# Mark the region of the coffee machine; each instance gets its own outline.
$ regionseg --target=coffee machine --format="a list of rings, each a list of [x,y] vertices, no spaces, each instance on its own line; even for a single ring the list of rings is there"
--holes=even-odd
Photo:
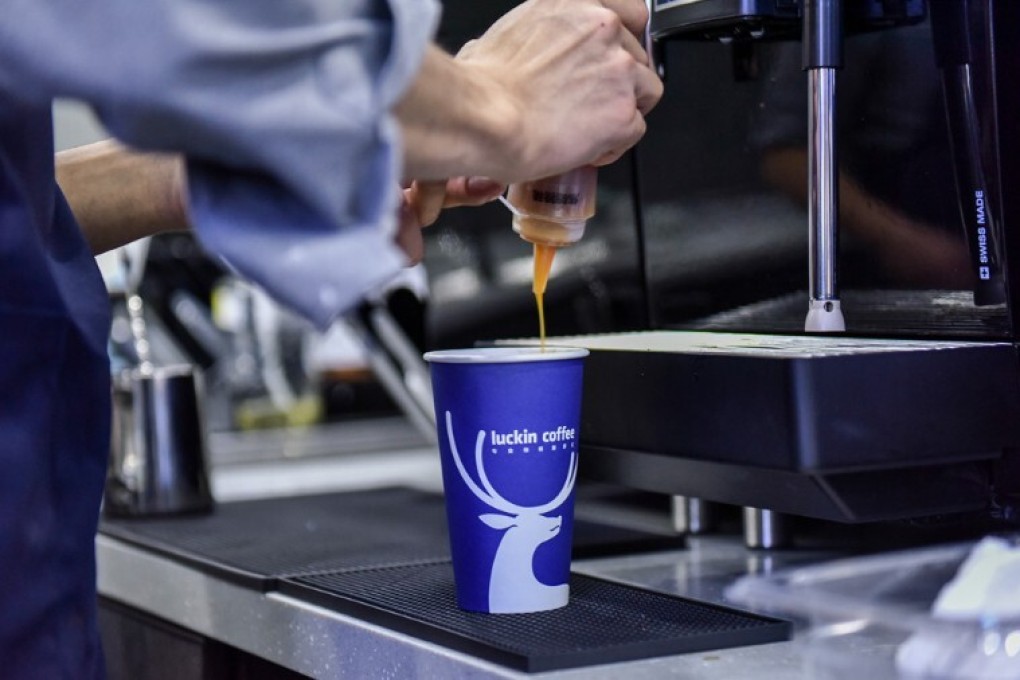
[[[549,288],[574,304],[552,314],[554,341],[589,347],[582,429],[582,477],[672,496],[680,528],[696,532],[707,502],[744,508],[746,542],[763,548],[781,541],[779,518],[794,515],[846,524],[938,520],[1016,524],[1020,507],[1020,371],[1017,364],[1018,327],[1012,307],[1020,288],[1009,262],[1020,262],[1020,135],[1020,100],[1013,82],[1020,73],[1020,4],[1007,0],[650,0],[649,49],[666,85],[665,97],[648,117],[648,132],[631,157],[600,184],[600,206],[585,241],[603,238],[602,258],[588,253],[575,268],[568,262]],[[506,337],[529,332],[485,320],[485,330]],[[489,262],[489,280],[496,280],[502,264]],[[601,308],[601,317],[576,311]]]
[[[1012,81],[1020,71],[1020,6],[999,0],[842,0],[655,0],[650,4],[652,53],[668,84],[662,106],[649,116],[649,133],[637,151],[637,187],[650,331],[576,337],[592,351],[588,367],[582,438],[588,474],[637,488],[675,494],[680,516],[697,517],[702,499],[744,506],[747,542],[766,546],[778,539],[777,511],[849,524],[940,517],[1016,523],[1020,485],[1020,384],[1016,354],[1017,328],[1011,304],[1019,290],[1007,264],[1020,256],[1020,197],[1016,193],[1020,109]]]

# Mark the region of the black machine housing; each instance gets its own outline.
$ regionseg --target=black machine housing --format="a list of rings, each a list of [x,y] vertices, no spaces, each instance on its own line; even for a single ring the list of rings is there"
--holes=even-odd
[[[804,0],[653,0],[650,27],[652,36],[657,40],[669,38],[692,40],[801,39]],[[843,9],[843,28],[848,32],[874,30],[921,22],[926,14],[925,0],[847,0]]]
[[[849,75],[872,83],[848,86],[839,114],[851,113],[843,125],[850,162],[841,166],[842,182],[853,183],[840,212],[846,237],[845,336],[807,339],[803,330],[806,292],[769,293],[770,281],[732,307],[685,318],[682,288],[666,274],[668,258],[657,226],[643,223],[651,325],[678,334],[665,348],[650,349],[639,334],[606,350],[593,341],[582,432],[591,474],[636,487],[844,522],[864,522],[969,512],[1015,522],[1019,498],[1020,386],[1016,353],[1017,330],[1010,303],[1018,289],[1006,266],[1020,239],[1020,196],[1016,193],[1020,110],[1011,80],[1018,76],[1018,5],[995,0],[843,1],[842,14],[846,34],[877,33],[847,40],[846,71],[860,71],[857,57],[868,60],[865,72]],[[748,103],[753,107],[790,106],[785,97],[767,91],[772,85],[790,87],[797,75],[770,76],[786,46],[761,46],[760,41],[796,39],[804,6],[797,0],[655,0],[651,35],[679,42],[715,40],[730,45],[738,72],[767,83]],[[882,99],[866,92],[905,79],[893,72],[903,67],[939,80],[942,111],[926,111],[923,136],[944,169],[912,165],[905,149],[884,150],[874,135],[910,135],[889,129],[898,111],[867,108],[903,102],[894,94]],[[892,228],[909,224],[912,245],[895,254],[923,264],[923,248],[937,241],[956,241],[958,277],[938,269],[951,260],[933,258],[924,275],[910,279],[908,263],[884,258],[882,237],[859,222],[861,195],[887,213],[874,217],[887,238],[900,238]],[[647,141],[638,152],[642,214],[676,202],[667,194],[668,150]],[[693,197],[732,219],[719,200],[760,200],[762,229],[786,233],[754,181],[725,180]],[[781,156],[807,141],[752,129],[752,151],[739,149],[736,162],[756,157],[766,176]],[[975,244],[967,273],[965,243],[977,240],[973,196],[981,196],[981,247],[988,247],[1007,284],[989,294]],[[667,81],[710,47],[664,43]],[[736,242],[729,253],[764,282],[782,276]],[[701,349],[696,331],[754,335]],[[900,163],[914,181],[881,172],[883,163]],[[937,210],[914,207],[949,197],[958,205]],[[783,339],[796,349],[782,354],[761,349]],[[898,351],[874,351],[877,338],[888,339]],[[877,169],[870,186],[852,173]],[[890,47],[900,32],[913,50]],[[762,259],[780,255],[762,239]],[[660,119],[648,137],[662,135]],[[688,88],[686,102],[700,96]],[[741,211],[753,222],[754,208]],[[902,54],[905,61],[881,61]]]
[[[1020,3],[1013,0],[841,0],[841,17],[845,46],[837,87],[840,185],[840,285],[846,333],[818,336],[804,333],[808,283],[805,150],[807,93],[800,36],[805,3],[826,0],[653,0],[650,29],[665,76],[666,94],[647,119],[649,132],[627,160],[600,170],[599,205],[583,243],[561,252],[547,295],[547,321],[556,341],[589,346],[582,428],[582,476],[640,489],[849,523],[970,514],[997,522],[1020,522],[1020,329],[1011,303],[1019,298],[1020,225]],[[433,347],[535,334],[527,283],[504,276],[504,265],[530,255],[509,233],[508,219],[497,206],[490,213],[449,214],[430,235],[427,261],[435,285],[429,330]],[[445,276],[468,268],[476,273],[471,295],[446,295]],[[999,280],[991,295],[981,282],[980,256],[993,258]],[[446,25],[451,47],[464,26]],[[945,15],[959,19],[946,30]]]

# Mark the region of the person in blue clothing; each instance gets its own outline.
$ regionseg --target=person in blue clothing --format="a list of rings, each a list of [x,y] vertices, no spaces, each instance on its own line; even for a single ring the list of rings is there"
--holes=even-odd
[[[96,623],[94,541],[106,463],[110,417],[107,296],[92,255],[156,231],[190,226],[210,250],[321,327],[420,254],[419,230],[446,203],[486,201],[507,183],[616,159],[644,133],[643,117],[662,93],[638,40],[647,13],[641,0],[531,0],[515,8],[454,57],[430,43],[439,7],[431,0],[7,0],[0,24],[0,599],[0,676],[7,678],[97,678],[104,674]],[[88,102],[119,141],[60,155],[55,168],[50,108],[55,96]]]

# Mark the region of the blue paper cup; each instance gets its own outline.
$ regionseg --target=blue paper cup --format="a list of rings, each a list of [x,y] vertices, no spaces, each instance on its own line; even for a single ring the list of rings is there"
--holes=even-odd
[[[584,349],[495,347],[431,352],[424,356],[430,362],[458,606],[471,612],[521,613],[556,609],[568,603],[574,495],[578,456]]]

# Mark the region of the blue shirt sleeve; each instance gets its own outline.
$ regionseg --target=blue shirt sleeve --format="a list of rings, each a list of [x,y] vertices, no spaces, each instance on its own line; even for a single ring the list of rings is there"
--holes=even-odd
[[[89,101],[111,133],[136,148],[182,152],[188,157],[190,215],[201,240],[236,270],[264,286],[273,295],[322,326],[402,268],[405,258],[393,244],[401,164],[399,128],[390,111],[414,76],[439,16],[434,0],[9,0],[4,13],[18,20],[0,23],[0,88],[13,97],[38,102],[61,96]]]

